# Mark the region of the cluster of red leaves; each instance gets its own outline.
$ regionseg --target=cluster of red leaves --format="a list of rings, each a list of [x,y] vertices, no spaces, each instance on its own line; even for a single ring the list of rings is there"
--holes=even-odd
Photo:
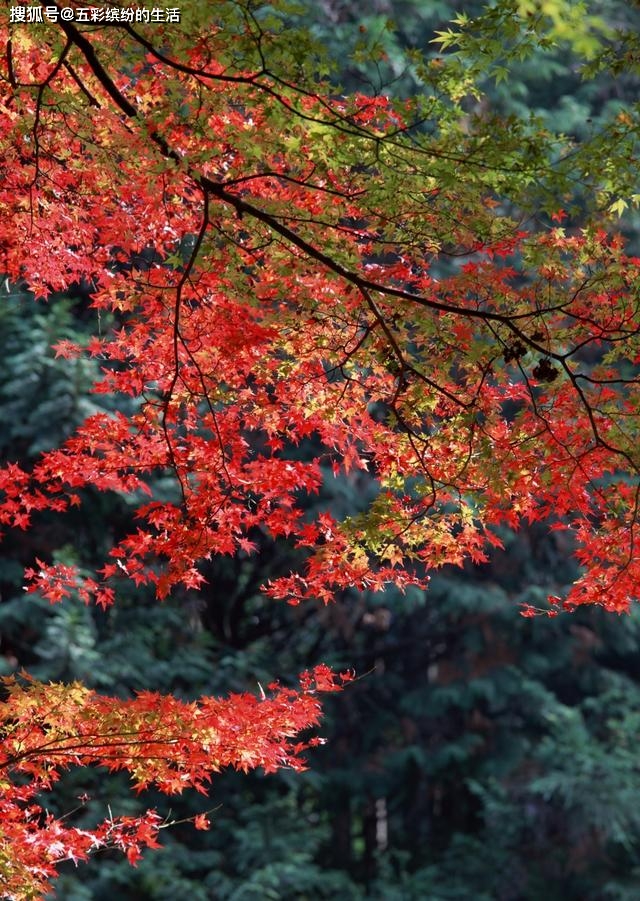
[[[139,397],[139,413],[92,416],[63,447],[45,454],[29,475],[13,465],[0,472],[0,522],[25,529],[37,511],[79,504],[84,486],[119,492],[144,492],[157,471],[173,470],[182,492],[178,503],[152,501],[138,508],[139,528],[114,547],[100,574],[86,580],[70,568],[41,562],[27,572],[27,586],[56,602],[71,594],[108,606],[123,579],[153,584],[161,599],[178,585],[196,589],[203,582],[197,564],[216,554],[252,553],[255,531],[290,539],[307,553],[306,568],[265,587],[274,598],[329,600],[345,587],[379,590],[389,583],[425,585],[429,568],[485,558],[500,525],[517,526],[522,520],[568,516],[587,573],[571,592],[570,604],[593,602],[624,610],[640,574],[631,538],[637,516],[635,448],[630,438],[639,400],[636,379],[619,379],[621,359],[635,366],[637,313],[627,290],[638,278],[638,262],[602,233],[566,234],[559,228],[531,236],[516,227],[491,230],[495,204],[475,198],[475,232],[468,228],[470,191],[423,191],[427,171],[394,136],[403,130],[401,116],[384,97],[330,99],[281,83],[278,94],[259,72],[222,70],[210,61],[225,44],[219,31],[184,46],[179,64],[152,50],[131,75],[95,61],[113,55],[113,34],[66,28],[67,50],[54,26],[35,36],[22,34],[0,123],[4,163],[0,241],[6,273],[44,295],[82,278],[95,284],[94,306],[115,316],[119,326],[85,350],[105,367],[97,391]],[[330,525],[326,512],[311,523],[299,500],[318,491],[327,466],[354,479],[360,469],[376,479],[382,491],[367,514]],[[438,281],[430,273],[432,257],[448,246],[467,260],[457,273]],[[386,131],[395,154],[396,187],[380,164],[380,142]],[[320,449],[315,459],[295,460],[290,448],[309,439]],[[374,262],[403,239],[408,252]],[[74,68],[46,62],[68,53]],[[56,350],[61,355],[83,352],[63,341]],[[148,262],[136,268],[130,260],[151,250]],[[509,263],[516,252],[523,262],[517,272]],[[587,347],[595,349],[595,362],[585,361]]]
[[[0,879],[3,898],[23,899],[46,891],[59,863],[66,860],[80,861],[101,847],[123,849],[131,863],[137,862],[143,847],[158,847],[157,836],[164,823],[154,810],[137,817],[110,817],[92,829],[76,827],[47,813],[38,799],[69,767],[98,766],[129,773],[137,792],[151,785],[170,795],[192,788],[205,794],[212,774],[228,766],[244,771],[261,766],[267,773],[282,767],[303,770],[302,751],[320,741],[317,737],[300,742],[298,733],[318,723],[320,714],[319,692],[339,690],[350,675],[336,676],[323,665],[301,675],[297,692],[274,684],[260,697],[242,693],[223,699],[205,698],[189,703],[145,691],[129,701],[101,696],[78,684],[41,684],[27,677],[4,679],[5,701],[0,704],[0,786]],[[195,828],[208,829],[208,818],[202,813],[194,819]]]

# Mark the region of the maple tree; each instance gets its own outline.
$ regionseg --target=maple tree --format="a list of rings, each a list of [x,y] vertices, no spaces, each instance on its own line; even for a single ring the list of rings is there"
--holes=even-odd
[[[225,1],[212,10],[197,2],[184,11],[181,25],[124,21],[81,23],[47,15],[40,26],[3,21],[0,255],[8,286],[18,283],[43,298],[76,282],[91,285],[93,307],[114,325],[81,347],[63,339],[55,349],[60,356],[90,355],[103,367],[95,392],[133,397],[136,411],[92,414],[60,448],[45,452],[30,470],[11,461],[0,470],[0,520],[7,529],[28,529],[44,510],[62,515],[90,488],[138,497],[138,528],[115,544],[101,569],[90,577],[66,564],[38,559],[26,572],[27,587],[55,603],[71,596],[108,607],[127,583],[153,585],[160,600],[179,586],[196,591],[204,580],[198,565],[216,554],[255,553],[258,535],[284,540],[304,553],[304,567],[263,586],[267,596],[295,603],[314,597],[328,603],[341,589],[427,586],[430,569],[486,559],[491,546],[501,546],[500,528],[538,519],[572,533],[583,574],[560,605],[596,603],[615,611],[627,610],[640,574],[634,539],[638,516],[638,257],[628,253],[608,221],[627,204],[625,174],[633,153],[634,123],[624,114],[583,152],[531,123],[468,110],[468,99],[478,97],[478,68],[453,56],[419,65],[425,95],[397,103],[381,95],[340,96],[327,77],[326,62],[309,36],[272,8]],[[166,792],[202,786],[220,766],[298,766],[296,733],[318,720],[317,690],[338,688],[342,680],[320,667],[297,694],[274,686],[271,698],[236,697],[187,705],[148,693],[127,702],[95,696],[81,687],[11,682],[3,709],[3,780],[2,871],[8,897],[36,896],[62,857],[81,857],[102,844],[122,846],[134,861],[141,845],[154,845],[160,822],[155,813],[134,821],[110,820],[86,834],[46,816],[34,798],[69,765],[101,765],[128,770],[139,787],[153,782]],[[334,475],[361,470],[376,480],[377,492],[368,507],[339,521],[326,510],[310,516],[301,502]],[[574,180],[593,187],[597,207],[585,228],[569,228],[557,196],[570,198]],[[175,501],[155,497],[150,486],[157,472],[172,472],[179,496]],[[511,3],[496,7],[512,41],[525,27]],[[617,155],[602,174],[593,164],[613,134]]]
[[[58,781],[62,770],[75,766],[97,765],[129,772],[138,791],[152,784],[167,794],[181,793],[189,787],[205,793],[211,774],[229,766],[245,771],[260,766],[267,772],[283,766],[301,769],[300,752],[319,740],[313,739],[306,743],[292,740],[300,731],[318,722],[320,709],[316,691],[337,689],[340,683],[325,666],[303,675],[300,693],[270,685],[270,696],[232,695],[226,699],[204,698],[194,704],[146,691],[127,701],[98,695],[79,684],[41,684],[28,677],[4,679],[8,696],[2,705],[3,739],[0,766],[3,772],[0,841],[0,878],[4,898],[37,897],[45,891],[57,864],[64,860],[80,861],[99,848],[121,848],[133,864],[140,858],[140,847],[158,847],[157,834],[166,824],[153,809],[140,817],[110,817],[93,830],[79,829],[47,813],[38,802],[38,795]],[[194,816],[195,829],[210,828],[205,813]],[[17,783],[5,781],[6,774]]]

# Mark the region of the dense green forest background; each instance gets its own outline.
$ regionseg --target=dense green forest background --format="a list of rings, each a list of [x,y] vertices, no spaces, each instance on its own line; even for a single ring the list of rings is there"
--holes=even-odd
[[[22,592],[22,569],[38,554],[92,568],[110,545],[131,528],[131,506],[125,498],[95,493],[76,522],[69,515],[65,534],[43,519],[33,532],[8,538],[0,550],[0,663],[5,674],[23,666],[40,679],[79,680],[104,692],[126,695],[142,687],[186,697],[252,690],[277,678],[286,683],[317,662],[357,669],[358,681],[326,703],[325,744],[311,753],[308,773],[268,776],[227,773],[214,779],[211,796],[213,829],[203,833],[180,821],[163,832],[165,850],[149,853],[135,870],[115,853],[101,854],[77,871],[71,864],[57,882],[57,897],[66,901],[120,901],[295,899],[474,901],[635,901],[640,895],[640,765],[636,747],[640,726],[640,618],[587,610],[551,618],[522,618],[521,603],[542,607],[576,577],[565,536],[536,527],[517,535],[504,532],[505,549],[484,566],[438,572],[428,593],[370,595],[347,591],[333,606],[290,607],[263,599],[258,586],[290,568],[295,554],[287,544],[262,541],[259,554],[211,562],[200,594],[183,590],[161,606],[140,589],[106,612],[74,603],[52,606]],[[65,438],[87,414],[116,400],[90,394],[94,361],[56,359],[50,345],[110,328],[110,322],[95,318],[86,286],[77,285],[39,307],[21,295],[3,295],[0,316],[0,454],[24,465]],[[431,39],[461,9],[473,15],[480,3],[437,0],[379,0],[359,6],[342,0],[306,1],[302,18],[340,64],[334,76],[343,89],[404,94],[421,91],[411,51],[438,56]],[[640,82],[636,73],[624,71],[585,82],[570,48],[559,45],[524,61],[498,86],[488,83],[486,103],[502,115],[535,115],[550,127],[586,141],[604,117],[634,107]],[[182,821],[207,805],[203,797],[132,797],[125,779],[89,771],[76,773],[57,788],[49,807],[79,825],[103,817],[107,803],[115,815],[154,806],[170,820]],[[339,516],[355,510],[373,487],[358,473],[330,480],[315,503]],[[640,13],[632,5],[605,1],[591,5],[611,26],[640,31]],[[176,486],[159,476],[155,491],[171,495]],[[629,241],[639,241],[632,219],[626,226]],[[297,452],[314,453],[310,443]]]

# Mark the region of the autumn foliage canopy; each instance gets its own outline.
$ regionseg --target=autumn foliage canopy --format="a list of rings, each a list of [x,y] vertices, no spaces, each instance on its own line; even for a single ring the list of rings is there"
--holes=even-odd
[[[240,2],[184,4],[181,26],[118,21],[105,25],[56,20],[30,25],[3,21],[0,114],[0,269],[9,286],[20,284],[42,300],[75,284],[90,286],[93,307],[112,325],[83,347],[62,340],[57,355],[88,355],[101,363],[96,392],[132,398],[131,413],[93,414],[63,446],[45,453],[30,471],[11,461],[0,469],[0,520],[4,530],[28,529],[43,511],[64,517],[89,488],[136,497],[138,528],[113,546],[103,566],[90,577],[66,565],[38,558],[26,572],[26,588],[56,602],[71,597],[108,607],[129,582],[152,585],[161,600],[178,587],[196,591],[203,581],[200,565],[214,555],[252,554],[260,534],[303,550],[304,566],[263,586],[273,601],[332,600],[342,589],[427,586],[430,569],[486,559],[504,527],[539,520],[569,533],[584,573],[554,609],[592,603],[626,611],[640,579],[635,537],[638,517],[639,311],[640,258],[630,255],[602,212],[578,230],[562,209],[574,179],[589,187],[598,145],[577,154],[534,124],[502,120],[478,105],[474,66],[439,58],[421,68],[425,94],[409,103],[393,103],[382,95],[343,96],[323,74],[325,63],[307,34],[294,31],[276,11]],[[300,766],[298,732],[319,720],[318,690],[338,688],[343,680],[322,667],[305,677],[298,693],[274,684],[266,694],[184,702],[147,693],[126,702],[94,694],[80,685],[42,685],[26,677],[8,682],[0,713],[4,735],[0,761],[0,879],[7,898],[35,897],[44,890],[59,860],[83,858],[97,847],[121,847],[134,863],[142,846],[154,846],[162,823],[154,811],[139,819],[108,819],[92,832],[74,829],[47,815],[36,798],[69,766],[98,765],[129,771],[137,788],[153,783],[163,791],[202,790],[220,768]],[[369,505],[339,521],[326,510],[310,516],[303,502],[329,478],[365,471],[377,486]],[[180,493],[171,502],[154,496],[149,484],[159,472],[172,474]],[[615,171],[606,185],[591,185],[601,211],[616,204]],[[630,123],[620,122],[617,146],[622,154]]]

